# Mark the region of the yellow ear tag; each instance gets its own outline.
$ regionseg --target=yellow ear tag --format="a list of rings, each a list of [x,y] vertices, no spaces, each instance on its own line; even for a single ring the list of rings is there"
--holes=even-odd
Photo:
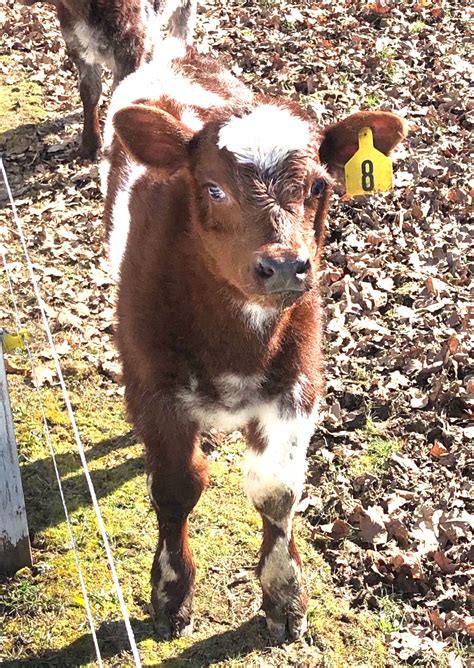
[[[392,164],[389,158],[373,146],[373,137],[371,128],[365,127],[360,130],[358,135],[359,149],[345,165],[345,180],[346,194],[353,196],[359,195],[372,194],[376,192],[386,191],[392,189]]]

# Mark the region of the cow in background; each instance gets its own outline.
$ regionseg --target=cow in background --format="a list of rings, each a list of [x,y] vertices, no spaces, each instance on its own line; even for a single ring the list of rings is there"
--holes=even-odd
[[[188,44],[192,41],[195,22],[196,0],[24,0],[23,4],[30,5],[44,1],[55,6],[67,52],[78,70],[80,95],[83,106],[84,119],[80,153],[84,158],[95,159],[101,147],[101,137],[98,110],[98,106],[102,90],[102,66],[107,67],[113,74],[114,86],[153,56],[155,46],[159,43],[162,31],[167,27],[171,35]]]

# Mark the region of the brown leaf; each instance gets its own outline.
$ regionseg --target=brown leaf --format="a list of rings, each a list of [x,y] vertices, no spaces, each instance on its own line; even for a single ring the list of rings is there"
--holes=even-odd
[[[434,560],[444,574],[450,574],[454,573],[457,569],[457,565],[452,563],[452,562],[441,550],[437,550],[434,554]]]
[[[389,538],[395,538],[401,547],[408,547],[410,541],[409,537],[408,530],[404,524],[398,518],[390,519],[386,526],[388,532]]]
[[[349,524],[340,518],[335,518],[337,519],[333,522],[330,534],[333,539],[337,541],[341,540],[346,537],[350,534],[352,530]]]
[[[430,450],[430,455],[435,458],[438,459],[443,457],[449,454],[449,450],[443,445],[438,441],[435,438],[433,445]]]
[[[370,506],[361,514],[360,523],[360,530],[363,540],[368,543],[375,544],[381,544],[386,543],[388,535],[385,525],[385,517],[383,510],[380,506]]]

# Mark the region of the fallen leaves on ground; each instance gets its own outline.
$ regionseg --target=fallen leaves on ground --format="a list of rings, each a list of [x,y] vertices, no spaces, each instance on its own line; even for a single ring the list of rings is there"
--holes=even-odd
[[[311,449],[307,495],[300,507],[313,526],[314,541],[320,546],[341,590],[355,608],[366,607],[381,614],[387,595],[397,607],[397,620],[383,627],[395,661],[436,667],[442,660],[453,668],[464,664],[462,649],[473,634],[473,589],[472,443],[474,435],[474,369],[471,312],[473,228],[469,225],[473,193],[468,183],[473,106],[469,98],[469,6],[464,0],[452,4],[440,0],[356,2],[346,0],[294,3],[285,0],[230,2],[211,0],[199,6],[198,48],[218,53],[242,79],[258,91],[281,93],[304,104],[323,126],[361,108],[393,110],[408,119],[411,131],[395,160],[395,188],[391,193],[355,199],[337,196],[331,208],[324,266],[320,277],[326,306],[326,368],[328,395],[320,426]],[[101,370],[105,392],[119,392],[120,368],[111,340],[114,320],[114,295],[104,250],[97,166],[76,158],[82,119],[75,78],[51,9],[41,4],[28,8],[8,0],[3,32],[9,62],[0,66],[7,77],[34,79],[43,91],[48,117],[43,122],[11,128],[0,142],[57,345],[63,347],[70,380],[79,383],[86,364]],[[13,285],[33,323],[40,319],[20,254],[7,258]],[[55,383],[50,357],[38,351],[40,383]],[[7,287],[0,316],[13,326]],[[2,244],[10,250],[16,243],[13,229],[2,232]]]

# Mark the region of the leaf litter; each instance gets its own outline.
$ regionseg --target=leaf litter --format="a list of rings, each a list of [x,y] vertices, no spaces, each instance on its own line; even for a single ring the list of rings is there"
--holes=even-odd
[[[282,93],[306,106],[323,125],[361,108],[394,110],[408,119],[411,133],[396,155],[394,191],[369,198],[334,197],[321,279],[326,307],[326,372],[328,391],[320,425],[311,445],[307,490],[299,508],[313,528],[313,539],[331,568],[334,580],[354,610],[367,608],[382,616],[387,596],[399,610],[397,623],[383,626],[392,664],[467,666],[466,649],[473,634],[474,521],[472,508],[474,387],[472,270],[474,265],[471,174],[473,101],[469,94],[471,25],[469,3],[436,1],[314,2],[208,0],[199,7],[197,43],[201,50],[216,52],[256,91]],[[5,9],[2,73],[8,86],[23,78],[41,86],[47,119],[7,129],[0,143],[30,249],[62,356],[98,368],[106,393],[120,393],[120,367],[111,339],[114,317],[114,294],[104,250],[97,166],[77,159],[78,137],[82,122],[75,77],[51,10],[40,5],[29,9],[9,0]],[[29,282],[19,257],[10,257],[9,267],[16,292],[27,295]],[[40,384],[53,384],[52,363],[46,352],[38,369]],[[12,318],[6,289],[2,284],[1,319]],[[29,297],[25,308],[34,321],[40,314]],[[14,246],[15,231],[2,233],[1,243]]]

